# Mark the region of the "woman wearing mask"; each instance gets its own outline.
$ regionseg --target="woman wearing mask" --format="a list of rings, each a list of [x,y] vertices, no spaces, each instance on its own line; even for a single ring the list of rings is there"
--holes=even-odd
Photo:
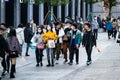
[[[21,24],[19,24],[17,29],[16,30],[17,37],[20,44],[21,50],[22,50],[23,45],[25,41],[24,40],[24,32],[23,25]],[[19,54],[22,55],[22,54],[23,53]]]
[[[43,34],[42,40],[43,40],[45,44],[46,42],[46,46],[47,56],[48,63],[47,67],[48,67],[52,66],[53,68],[54,64],[54,51],[55,45],[54,47],[55,43],[55,39],[56,41],[58,37],[54,31],[53,33],[51,26],[49,24],[47,27],[47,32]],[[52,45],[50,43],[51,41]],[[50,58],[51,56],[51,60]],[[50,46],[51,46],[51,47],[50,48]]]
[[[40,66],[39,65],[39,62],[42,67],[43,65],[42,61],[43,53],[44,48],[40,48],[37,46],[42,45],[40,46],[44,47],[44,44],[42,40],[43,30],[44,26],[42,24],[38,29],[36,34],[35,37],[35,41],[37,44],[36,51],[35,49],[36,57],[36,63],[37,61],[36,67]]]
[[[97,47],[96,46],[96,41],[95,37],[92,32],[91,25],[89,23],[85,23],[84,25],[85,31],[83,35],[83,39],[82,43],[83,47],[85,47],[87,54],[87,63],[85,64],[90,65],[92,62],[91,55],[93,46]]]
[[[8,36],[7,41],[9,46],[10,52],[11,66],[10,78],[15,78],[14,72],[15,74],[16,71],[16,57],[19,56],[17,55],[21,53],[21,49],[19,45],[20,45],[18,40],[16,36],[16,32],[15,29],[11,29],[9,34],[9,38]]]

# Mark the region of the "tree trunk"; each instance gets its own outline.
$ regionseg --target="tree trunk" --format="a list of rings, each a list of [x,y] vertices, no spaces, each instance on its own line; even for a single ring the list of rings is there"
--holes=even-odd
[[[89,11],[90,9],[89,14],[89,21],[92,22],[92,3],[90,3],[90,7]]]
[[[109,18],[113,17],[112,16],[112,7],[110,7],[109,10]]]

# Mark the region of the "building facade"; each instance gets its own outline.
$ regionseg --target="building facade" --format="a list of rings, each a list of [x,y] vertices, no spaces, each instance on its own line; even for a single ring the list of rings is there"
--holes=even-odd
[[[101,15],[102,19],[103,18],[108,15],[109,9],[104,7],[104,3],[102,2],[100,2],[93,5],[93,15],[96,16]],[[118,18],[119,15],[120,17],[120,5],[117,5],[113,7],[112,10],[112,16],[116,18]],[[120,0],[118,0],[116,1],[120,2]]]
[[[47,12],[48,14],[49,9],[47,5],[48,4],[42,4],[44,3],[39,4],[35,4],[29,1],[28,4],[24,3],[20,3],[20,0],[0,0],[0,23],[5,23],[9,26],[17,27],[17,25],[21,23],[25,25],[26,23],[30,22],[30,21],[32,18],[37,25],[44,24],[44,20],[46,16]],[[84,0],[71,0],[69,4],[65,5],[60,5],[53,7],[53,12],[56,18],[61,18],[63,23],[65,21],[65,17],[69,16],[70,18],[74,19],[77,17],[75,16],[82,17],[85,21],[89,13],[89,5],[86,3],[82,1]]]

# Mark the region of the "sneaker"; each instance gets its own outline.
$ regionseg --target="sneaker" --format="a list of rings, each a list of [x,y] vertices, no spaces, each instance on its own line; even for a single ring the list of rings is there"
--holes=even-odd
[[[49,64],[47,65],[46,66],[46,67],[50,67],[52,65]]]
[[[38,65],[40,64],[36,64],[36,67],[40,66]]]
[[[80,62],[76,62],[76,65],[80,64],[78,63]]]
[[[68,62],[68,60],[66,60],[63,62],[64,64]]]
[[[54,67],[54,64],[50,65],[53,67]]]
[[[87,61],[86,65],[87,64],[88,67],[92,62],[91,61]]]
[[[42,67],[43,65],[42,61],[41,63],[40,63]]]
[[[67,64],[71,65],[74,63],[70,62]]]
[[[27,55],[24,56],[31,56],[27,54]]]

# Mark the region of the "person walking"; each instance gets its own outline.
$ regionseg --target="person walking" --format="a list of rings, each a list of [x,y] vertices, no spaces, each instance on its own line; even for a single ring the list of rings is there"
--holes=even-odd
[[[62,38],[64,35],[65,34],[63,28],[61,28],[61,23],[60,22],[56,22],[55,24],[55,28],[53,28],[53,31],[57,34],[58,38],[55,42],[56,46],[55,48],[56,60],[56,64],[60,63],[59,62],[59,59],[60,55],[61,45],[63,42]]]
[[[113,19],[113,24],[112,22],[113,28],[113,35],[114,39],[116,39],[117,31],[117,23],[116,19]]]
[[[43,34],[43,35],[42,39],[45,44],[46,42],[46,47],[47,55],[48,65],[45,66],[49,67],[51,66],[54,67],[54,51],[55,45],[55,41],[56,39],[57,41],[58,37],[54,31],[53,33],[51,26],[49,24],[47,27],[47,32]]]
[[[97,21],[97,17],[95,17],[93,22],[92,23],[92,29],[95,36],[96,41],[98,37],[98,33],[99,25]]]
[[[30,28],[34,35],[35,34],[36,34],[37,27],[36,24],[35,25],[33,18],[30,22]]]
[[[9,38],[8,36],[7,41],[9,46],[10,52],[9,54],[11,62],[11,69],[10,74],[10,78],[15,78],[15,75],[14,75],[16,71],[16,58],[18,57],[18,53],[19,55],[22,51],[20,47],[19,41],[18,40],[16,36],[16,32],[15,29],[11,29],[9,34]]]
[[[82,46],[85,47],[87,55],[87,63],[85,64],[90,65],[92,62],[91,55],[92,53],[92,49],[94,45],[96,48],[96,41],[95,37],[92,32],[92,28],[90,24],[89,23],[85,23],[84,25],[85,31],[83,35]]]
[[[108,39],[112,39],[109,37],[113,34],[112,33],[113,28],[112,23],[110,18],[106,25],[106,29],[108,32]]]
[[[71,28],[72,30],[70,32],[70,37],[71,35],[70,42],[70,58],[69,56],[70,62],[67,64],[72,65],[73,64],[74,54],[76,54],[76,64],[79,64],[79,49],[81,41],[81,32],[77,29],[77,25],[75,23],[73,24],[72,24]]]
[[[8,44],[4,37],[3,36],[4,32],[5,33],[6,28],[7,27],[3,26],[3,24],[0,24],[0,54],[1,64],[3,68],[2,75],[0,75],[0,76],[4,76],[6,71],[10,72],[9,71],[9,64],[7,69],[6,59],[5,56],[7,55],[8,57],[9,53],[9,49]]]
[[[17,30],[16,28],[16,33],[20,46],[22,51],[22,49],[23,45],[25,41],[24,40],[24,32],[23,25],[21,24],[19,24]],[[22,55],[22,54],[23,53],[19,54]]]
[[[70,48],[70,34],[69,34],[71,30],[72,21],[71,23],[71,21],[67,21],[64,27],[65,36],[64,34],[63,39],[63,45],[62,43],[64,57],[65,60],[64,63],[68,62],[68,54],[67,53]]]
[[[28,53],[29,48],[30,46],[31,40],[33,36],[33,33],[30,28],[30,24],[29,23],[25,26],[27,27],[24,29],[24,37],[26,44],[27,42],[26,52],[25,56],[30,56]]]
[[[39,26],[36,34],[35,37],[35,39],[34,39],[37,44],[35,52],[36,56],[36,64],[37,62],[36,67],[38,67],[40,63],[41,66],[43,66],[42,60],[43,61],[42,59],[43,57],[44,43],[42,40],[43,31],[44,27],[42,24],[40,27]]]

